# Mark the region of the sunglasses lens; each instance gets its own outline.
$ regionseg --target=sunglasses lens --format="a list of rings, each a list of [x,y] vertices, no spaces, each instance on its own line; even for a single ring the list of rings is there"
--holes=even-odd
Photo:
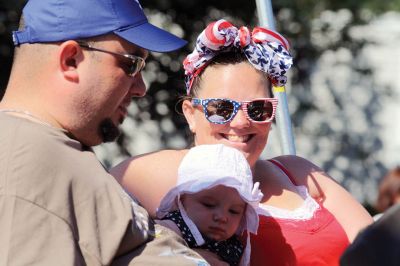
[[[273,106],[271,102],[264,100],[256,100],[251,102],[250,102],[247,107],[248,115],[252,120],[257,121],[264,121],[268,120],[272,117],[273,111]]]
[[[141,58],[137,58],[133,60],[132,59],[131,64],[129,70],[129,75],[134,76],[141,71],[144,67],[144,60]]]
[[[231,118],[234,111],[234,107],[233,103],[226,100],[210,100],[207,105],[206,111],[207,113],[208,119],[210,122],[217,123],[223,123],[227,121]]]

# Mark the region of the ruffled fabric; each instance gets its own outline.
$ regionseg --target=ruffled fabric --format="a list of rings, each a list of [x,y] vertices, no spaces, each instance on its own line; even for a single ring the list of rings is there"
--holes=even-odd
[[[307,188],[304,186],[296,186],[298,192],[304,200],[303,204],[294,210],[288,210],[275,207],[263,204],[260,204],[257,210],[258,214],[265,216],[269,216],[271,217],[283,219],[300,220],[308,220],[312,218],[315,213],[321,206],[311,196],[308,192]]]
[[[272,82],[275,86],[285,86],[287,79],[285,75],[294,62],[289,52],[289,43],[283,36],[276,32],[262,27],[255,27],[252,32],[246,27],[237,28],[227,21],[222,19],[208,25],[198,37],[194,51],[186,57],[183,63],[185,71],[187,95],[189,95],[193,80],[216,55],[222,52],[231,50],[233,48],[237,48],[241,49],[251,64],[257,69],[267,74]]]

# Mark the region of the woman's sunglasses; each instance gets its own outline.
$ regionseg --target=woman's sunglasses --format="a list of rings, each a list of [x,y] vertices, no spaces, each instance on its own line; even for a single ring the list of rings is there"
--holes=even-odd
[[[274,119],[276,107],[278,103],[278,99],[274,98],[258,98],[250,101],[246,101],[238,102],[233,100],[221,98],[213,98],[205,99],[193,98],[192,101],[193,106],[197,106],[201,105],[203,109],[206,119],[210,122],[216,124],[223,124],[227,123],[233,119],[237,113],[240,107],[242,108],[248,120],[255,123],[266,123],[270,122]]]

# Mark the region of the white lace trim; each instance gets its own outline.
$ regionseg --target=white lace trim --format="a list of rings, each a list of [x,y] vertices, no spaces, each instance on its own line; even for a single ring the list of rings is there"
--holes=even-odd
[[[320,207],[318,203],[312,198],[308,192],[307,188],[304,186],[296,186],[297,190],[300,195],[304,200],[301,206],[293,210],[282,209],[276,207],[263,204],[259,204],[257,211],[259,215],[270,216],[270,217],[287,219],[300,220],[307,220],[312,218],[316,210]]]

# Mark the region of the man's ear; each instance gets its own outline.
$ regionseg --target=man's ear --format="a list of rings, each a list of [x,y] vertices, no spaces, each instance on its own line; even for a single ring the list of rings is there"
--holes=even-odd
[[[191,132],[194,133],[195,133],[196,129],[196,125],[195,121],[194,114],[195,109],[192,104],[189,100],[184,100],[182,103],[182,111],[184,115],[189,126]]]
[[[59,68],[63,75],[67,80],[74,81],[79,81],[79,75],[77,69],[79,64],[83,58],[82,49],[76,41],[69,40],[71,41],[66,41],[61,44],[59,48]]]

